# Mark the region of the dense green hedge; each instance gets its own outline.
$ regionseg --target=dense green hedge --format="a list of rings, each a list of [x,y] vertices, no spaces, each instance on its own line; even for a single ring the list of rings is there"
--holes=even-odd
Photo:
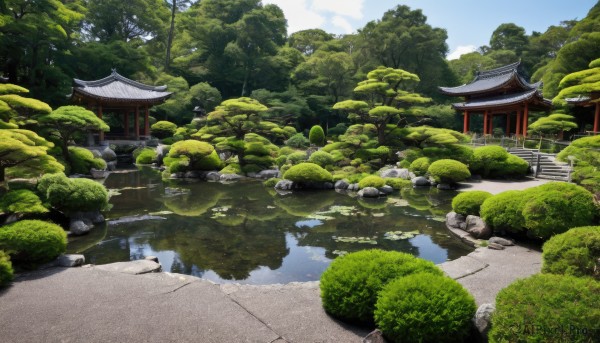
[[[378,293],[387,283],[396,278],[422,272],[438,275],[442,275],[442,271],[431,262],[417,258],[409,254],[391,251],[386,251],[374,249],[360,251],[336,258],[321,276],[320,285],[322,302],[326,311],[336,317],[353,322],[372,323],[374,319],[373,314]]]
[[[328,182],[332,181],[332,174],[318,165],[313,163],[305,162],[293,166],[288,169],[283,176],[284,179],[289,180],[295,182]]]
[[[173,136],[177,128],[177,125],[171,122],[167,121],[159,121],[157,122],[151,126],[151,134],[156,137],[160,139],[164,139]]]
[[[583,227],[573,228],[564,233],[551,237],[543,246],[543,263],[542,272],[557,274],[562,274],[578,276],[591,276],[600,281],[600,226]]]
[[[474,215],[479,216],[480,212],[480,208],[483,202],[488,198],[492,196],[492,194],[488,192],[484,191],[466,191],[468,192],[463,192],[454,197],[452,201],[452,208],[454,212],[467,216],[468,215]]]
[[[59,226],[52,223],[39,220],[23,220],[11,224],[0,227],[0,249],[10,254],[11,258],[14,263],[33,264],[48,262],[54,259],[66,250],[67,238],[65,231]]]
[[[46,174],[40,180],[38,184],[38,192],[41,196],[42,200],[58,210],[69,212],[102,210],[106,208],[108,204],[108,193],[105,187],[101,184],[92,180],[79,178],[68,178],[63,174]]]
[[[361,189],[367,187],[373,187],[378,188],[382,187],[386,184],[384,179],[378,176],[375,175],[371,175],[364,178],[359,181],[359,188]]]
[[[479,174],[483,177],[498,178],[517,178],[525,176],[528,170],[528,163],[519,157],[510,154],[503,148],[499,146],[485,146],[474,149],[472,161],[470,167],[473,174]]]
[[[107,166],[105,161],[101,158],[95,158],[92,152],[84,148],[78,147],[69,147],[70,169],[70,174],[90,174],[91,168],[102,170],[106,169]]]
[[[539,274],[528,278],[519,280],[513,283],[499,292],[496,299],[496,310],[492,317],[492,326],[489,336],[490,342],[598,342],[598,323],[600,323],[600,283],[591,278],[581,278],[565,275]]]
[[[446,276],[420,273],[396,279],[385,286],[379,294],[374,313],[375,321],[378,327],[388,339],[394,342],[459,342],[464,340],[469,333],[471,326],[471,321],[477,309],[474,299],[458,282]]]
[[[0,287],[4,286],[8,284],[12,281],[13,277],[13,270],[9,255],[4,252],[5,251],[0,250]]]
[[[413,172],[416,176],[422,176],[426,174],[430,165],[431,165],[431,161],[429,157],[421,157],[416,159],[409,165],[408,169]]]
[[[468,167],[464,164],[458,161],[449,159],[443,159],[434,162],[429,166],[428,171],[429,175],[437,182],[442,183],[450,183],[450,184],[458,182],[463,181],[471,176]]]
[[[323,146],[325,143],[325,134],[322,127],[318,125],[312,126],[309,132],[309,140],[311,144],[318,146]]]
[[[492,196],[485,200],[480,207],[480,214],[484,221],[493,228],[499,230],[505,230],[513,232],[519,232],[524,230],[524,224],[525,222],[522,213],[523,207],[523,203],[525,200],[524,191],[510,190]]]

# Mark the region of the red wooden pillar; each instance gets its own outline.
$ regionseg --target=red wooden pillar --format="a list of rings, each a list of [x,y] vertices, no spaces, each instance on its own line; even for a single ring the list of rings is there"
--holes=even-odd
[[[150,129],[149,120],[149,110],[147,104],[145,107],[145,111],[144,132],[144,136],[146,136],[146,140],[149,136]]]
[[[523,136],[527,137],[528,121],[528,104],[525,105],[523,120]]]
[[[489,116],[488,123],[488,134],[493,134],[493,118],[494,118],[493,114],[489,113],[488,116]]]
[[[124,111],[124,129],[125,137],[128,138],[129,136],[129,112],[126,108]]]
[[[600,103],[596,102],[595,110],[595,114],[593,130],[596,134],[597,133],[600,131]]]
[[[466,134],[469,130],[469,122],[470,118],[469,117],[469,112],[465,110],[464,113],[463,134],[464,133]]]
[[[520,108],[519,110],[518,108],[517,112],[516,125],[516,134],[517,136],[521,135],[522,114],[521,109]]]
[[[484,117],[483,132],[484,135],[488,133],[488,114],[487,109],[484,113]]]
[[[139,140],[139,132],[140,134],[139,126],[139,106],[136,106],[135,111],[134,119],[135,135],[135,139],[138,140]]]
[[[511,120],[511,112],[507,112],[506,117],[506,135],[507,137],[510,136]]]
[[[98,108],[98,115],[99,119],[103,119],[103,111],[101,103]],[[104,131],[100,130],[99,135],[99,140],[100,142],[104,141]]]

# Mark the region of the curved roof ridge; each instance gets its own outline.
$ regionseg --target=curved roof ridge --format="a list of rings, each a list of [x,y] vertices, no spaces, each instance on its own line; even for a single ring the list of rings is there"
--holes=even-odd
[[[167,85],[155,86],[147,85],[137,81],[132,80],[121,75],[113,67],[111,74],[104,78],[97,80],[90,81],[86,81],[78,79],[74,79],[74,83],[78,86],[85,87],[100,87],[112,83],[110,82],[119,81],[127,84],[144,90],[153,91],[164,91],[167,89]]]
[[[517,69],[520,65],[521,61],[520,60],[517,62],[489,70],[479,71],[476,78],[484,78],[493,77],[509,73],[518,73]]]

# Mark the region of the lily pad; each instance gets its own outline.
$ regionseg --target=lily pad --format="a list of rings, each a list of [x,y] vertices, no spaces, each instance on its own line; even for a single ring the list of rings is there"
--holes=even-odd
[[[388,198],[387,201],[387,203],[393,206],[398,207],[404,207],[409,206],[409,202],[407,200],[398,198]]]
[[[412,238],[421,233],[418,232],[420,231],[415,230],[413,231],[406,232],[402,231],[393,231],[387,232],[385,233],[383,238],[389,240],[395,241],[399,240],[403,240]]]
[[[349,253],[347,251],[339,250],[334,250],[332,253],[332,254],[340,256],[344,256],[345,255]]]
[[[338,242],[349,243],[353,243],[366,244],[377,245],[377,240],[376,242],[377,237],[376,236],[370,237],[341,237],[333,236],[334,241]]]

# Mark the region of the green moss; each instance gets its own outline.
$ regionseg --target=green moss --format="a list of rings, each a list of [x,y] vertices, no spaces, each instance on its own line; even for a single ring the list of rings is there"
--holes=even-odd
[[[328,182],[332,181],[332,176],[329,172],[318,165],[313,163],[305,162],[307,163],[302,163],[293,166],[287,170],[283,176],[283,178],[294,182]]]
[[[240,165],[237,163],[233,163],[229,164],[220,171],[221,174],[241,174],[242,172]]]
[[[392,187],[393,189],[398,190],[406,188],[412,188],[413,186],[411,180],[407,180],[399,178],[385,178],[385,184]]]
[[[0,227],[0,249],[9,253],[14,263],[34,264],[48,262],[54,259],[66,250],[67,241],[65,231],[59,226],[52,223],[39,220],[24,220]]]
[[[102,170],[106,169],[107,166],[105,161],[101,158],[95,158],[92,152],[84,148],[76,147],[69,147],[69,155],[71,163],[71,168],[70,173],[75,174],[90,174],[91,168]]]
[[[481,206],[486,199],[492,196],[492,194],[488,192],[484,191],[469,191],[458,194],[452,201],[452,208],[454,212],[467,216],[468,215],[472,215],[479,216]]]
[[[434,162],[429,166],[428,171],[429,175],[437,182],[442,183],[450,183],[450,184],[462,181],[470,177],[471,175],[467,166],[462,163],[458,161],[447,159],[443,159]]]
[[[12,264],[10,260],[10,256],[4,252],[5,251],[0,250],[0,287],[8,285],[13,279],[13,271]]]
[[[422,176],[426,174],[428,169],[431,164],[431,162],[430,158],[426,157],[421,157],[416,159],[409,165],[408,169],[418,176]]]
[[[374,175],[370,175],[360,180],[359,184],[359,188],[361,189],[367,187],[372,187],[379,188],[384,186],[386,181],[382,178],[378,176]]]
[[[477,309],[474,299],[458,282],[446,276],[424,273],[405,276],[393,281],[386,285],[379,294],[374,313],[375,321],[385,336],[395,342],[458,342],[463,340],[468,336],[471,325],[471,321]]]
[[[572,275],[580,277],[587,276],[591,276],[600,281],[600,226],[583,227],[573,228],[564,233],[556,235],[546,241],[543,247],[543,265],[542,272],[546,273]]]

